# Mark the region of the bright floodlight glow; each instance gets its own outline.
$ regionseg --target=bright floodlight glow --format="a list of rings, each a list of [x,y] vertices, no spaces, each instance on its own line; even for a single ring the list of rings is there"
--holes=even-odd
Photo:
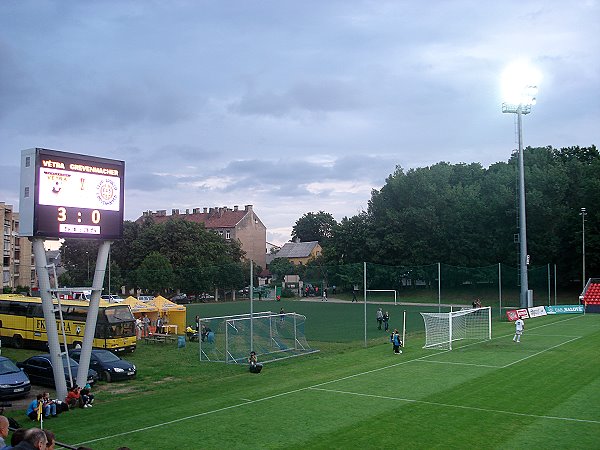
[[[523,61],[518,61],[509,65],[502,74],[502,85],[503,99],[508,105],[523,106],[529,106],[535,104],[537,91],[537,87],[541,78],[540,72],[528,63]]]

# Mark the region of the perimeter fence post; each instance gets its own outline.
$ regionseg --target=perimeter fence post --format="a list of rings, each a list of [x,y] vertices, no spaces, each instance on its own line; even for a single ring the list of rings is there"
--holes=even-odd
[[[438,268],[438,312],[441,312],[441,263],[437,262]]]
[[[367,345],[367,263],[363,261],[363,288],[364,310],[364,346],[366,349]]]
[[[498,263],[498,278],[499,298],[499,311],[500,319],[502,316],[502,280],[501,263]]]

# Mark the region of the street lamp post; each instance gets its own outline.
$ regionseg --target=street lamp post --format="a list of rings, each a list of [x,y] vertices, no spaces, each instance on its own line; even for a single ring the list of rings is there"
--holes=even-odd
[[[525,182],[524,177],[524,158],[522,132],[522,116],[531,112],[531,107],[535,102],[536,98],[538,73],[521,63],[516,63],[508,67],[503,76],[504,94],[505,101],[502,105],[502,113],[513,113],[517,115],[518,139],[519,198],[519,233],[520,255],[520,305],[524,308],[528,307],[528,274],[527,270],[528,262],[526,228]]]
[[[587,215],[586,208],[582,206],[580,214],[582,217],[582,279],[583,289],[585,289],[586,283],[586,273],[585,250],[585,216]]]

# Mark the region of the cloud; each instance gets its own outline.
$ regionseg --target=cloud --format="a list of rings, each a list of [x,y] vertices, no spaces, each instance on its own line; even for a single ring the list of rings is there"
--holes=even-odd
[[[359,90],[349,82],[341,80],[321,80],[317,82],[300,82],[293,85],[286,90],[279,92],[273,90],[258,92],[254,91],[248,92],[237,101],[230,104],[230,111],[236,113],[244,115],[264,115],[278,117],[300,112],[322,113],[354,110],[359,108],[365,104],[358,94]]]
[[[16,110],[25,106],[27,102],[31,100],[34,94],[34,89],[29,88],[31,81],[25,68],[18,57],[16,49],[0,38],[0,120],[4,119]]]

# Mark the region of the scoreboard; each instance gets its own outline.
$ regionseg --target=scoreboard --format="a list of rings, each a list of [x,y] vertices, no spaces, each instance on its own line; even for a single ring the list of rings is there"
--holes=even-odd
[[[20,236],[56,238],[86,238],[104,240],[121,239],[123,234],[124,196],[124,162],[122,161],[40,148],[22,150],[21,161],[20,224]]]

